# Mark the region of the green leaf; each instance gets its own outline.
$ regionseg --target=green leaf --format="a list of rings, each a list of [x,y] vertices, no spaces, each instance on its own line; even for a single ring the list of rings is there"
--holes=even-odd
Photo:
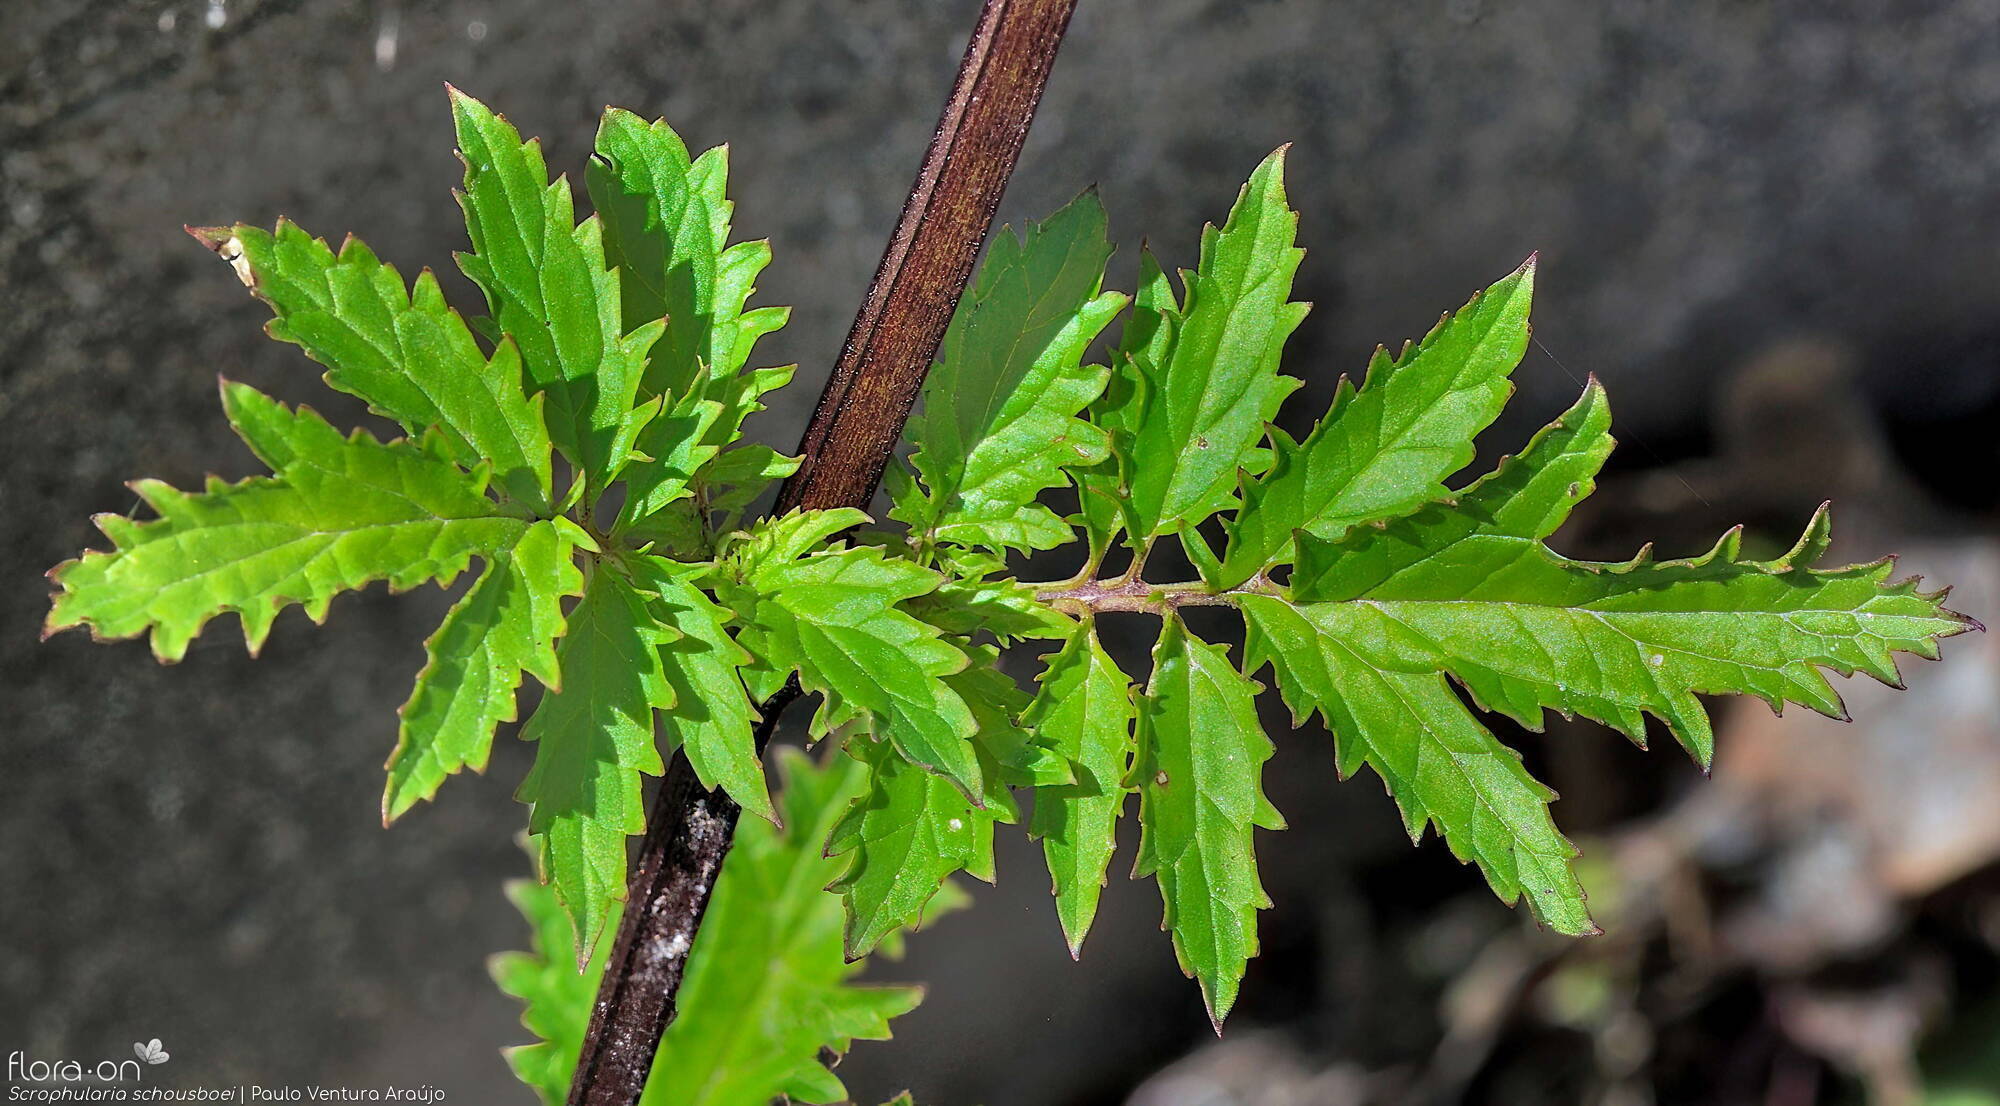
[[[1161,534],[1193,529],[1209,515],[1232,506],[1239,468],[1259,463],[1253,454],[1279,404],[1300,382],[1276,372],[1282,344],[1306,314],[1307,306],[1287,299],[1303,251],[1293,245],[1298,217],[1285,203],[1282,148],[1266,158],[1247,182],[1222,229],[1204,228],[1198,269],[1181,274],[1187,303],[1172,327],[1170,349],[1163,355],[1134,357],[1148,393],[1131,434],[1130,522],[1141,542]]]
[[[790,308],[780,307],[745,308],[749,298],[755,291],[755,279],[772,260],[768,241],[756,240],[731,244],[718,256],[707,362],[711,381],[725,382],[739,375],[754,376],[762,372],[782,372],[788,380],[791,368],[743,373],[757,340],[787,325]],[[727,199],[728,147],[720,146],[708,150],[695,159],[690,176],[705,199],[710,221],[710,238],[719,247],[728,240],[734,204]]]
[[[1292,560],[1294,530],[1333,540],[1360,523],[1404,515],[1447,494],[1442,481],[1474,459],[1473,438],[1499,415],[1511,389],[1508,378],[1526,350],[1535,261],[1532,257],[1520,269],[1489,288],[1393,359],[1379,347],[1358,392],[1343,377],[1330,410],[1301,444],[1273,426],[1270,432],[1277,458],[1267,474],[1244,483],[1241,509],[1227,526],[1229,540],[1216,586],[1232,588],[1274,565]]]
[[[1233,1005],[1247,960],[1258,953],[1255,912],[1271,905],[1256,874],[1252,827],[1281,830],[1284,822],[1262,793],[1262,766],[1274,750],[1258,721],[1254,700],[1259,689],[1231,665],[1225,651],[1188,635],[1178,616],[1168,616],[1153,654],[1153,674],[1138,704],[1138,745],[1130,780],[1139,789],[1142,832],[1134,876],[1153,875],[1161,888],[1165,917],[1182,970],[1198,980],[1212,1021],[1218,1028]]]
[[[794,474],[801,464],[801,457],[783,455],[763,444],[751,444],[722,452],[702,473],[708,492],[707,500],[710,508],[727,516],[738,515],[773,483]]]
[[[183,493],[157,481],[137,481],[132,488],[160,517],[148,522],[101,514],[96,523],[115,544],[113,552],[88,552],[50,572],[59,587],[46,632],[87,624],[98,638],[127,638],[152,630],[152,650],[163,661],[177,661],[207,621],[226,610],[238,614],[249,649],[257,650],[282,606],[299,603],[316,622],[322,620],[334,594],[383,579],[400,591],[432,578],[448,584],[472,557],[511,548],[529,523],[504,513],[484,495],[485,469],[468,474],[434,452],[405,441],[382,443],[360,430],[345,438],[309,408],[288,409],[243,384],[223,383],[224,406],[239,435],[278,475],[227,484],[212,478],[204,494]]]
[[[911,611],[929,623],[953,635],[968,636],[986,632],[1004,646],[1025,639],[1067,640],[1076,628],[1076,622],[1038,600],[1036,586],[1013,579],[990,579],[968,580],[949,576],[934,592],[912,599],[906,604]]]
[[[1457,497],[1382,528],[1359,528],[1337,543],[1302,535],[1289,596],[1247,597],[1250,671],[1269,661],[1296,717],[1318,709],[1338,736],[1343,775],[1367,763],[1385,778],[1413,835],[1435,822],[1458,856],[1476,861],[1503,900],[1524,894],[1542,922],[1566,934],[1594,932],[1568,861],[1574,852],[1547,817],[1553,793],[1530,778],[1514,755],[1474,720],[1444,681],[1448,672],[1481,704],[1539,729],[1545,708],[1599,719],[1642,741],[1645,713],[1654,714],[1705,765],[1712,749],[1711,726],[1695,693],[1748,692],[1776,706],[1790,700],[1838,716],[1841,702],[1815,665],[1897,682],[1893,650],[1936,656],[1935,639],[1969,627],[1910,582],[1890,584],[1890,562],[1825,570],[1811,569],[1829,535],[1823,510],[1791,552],[1768,563],[1741,560],[1735,531],[1702,558],[1665,562],[1590,563],[1560,557],[1541,544],[1585,495],[1610,448],[1608,407],[1594,381],[1576,406],[1537,436],[1527,450]]]
[[[865,784],[865,766],[837,755],[822,769],[794,750],[779,750],[786,829],[761,822],[744,822],[726,859],[678,996],[680,1015],[667,1030],[653,1063],[642,1102],[646,1106],[733,1106],[786,1096],[793,1101],[828,1104],[845,1098],[845,1088],[822,1062],[823,1049],[843,1054],[855,1039],[887,1040],[890,1020],[917,1006],[922,988],[855,984],[866,962],[848,963],[842,951],[842,906],[820,887],[844,865],[821,855],[820,843],[831,822]],[[521,880],[508,886],[509,895],[534,927],[533,952],[500,954],[490,961],[490,971],[504,992],[526,1003],[522,1021],[540,1040],[506,1050],[510,1066],[550,1106],[565,1102],[602,971],[605,946],[580,975],[565,955],[575,940],[569,919],[551,889]],[[958,903],[949,896],[939,899],[933,912]]]
[[[980,795],[983,779],[970,738],[975,728],[970,709],[943,678],[966,667],[965,654],[941,638],[937,629],[899,608],[899,603],[933,592],[941,580],[936,573],[907,561],[886,558],[880,548],[820,548],[831,535],[867,519],[858,511],[797,512],[762,524],[730,552],[727,566],[735,579],[722,583],[722,599],[745,619],[738,640],[767,668],[776,672],[796,671],[805,690],[825,696],[812,732],[823,735],[842,723],[865,717],[878,736],[886,736],[910,761],[947,776],[968,795]]]
[[[293,223],[281,219],[274,233],[244,225],[195,232],[232,263],[252,292],[276,313],[267,330],[274,338],[297,345],[328,369],[324,379],[334,388],[364,398],[375,412],[395,420],[414,436],[436,426],[443,434],[453,460],[468,468],[488,460],[501,488],[539,514],[549,511],[551,490],[550,443],[539,400],[530,401],[523,389],[521,360],[513,342],[500,342],[490,359],[484,355],[461,317],[447,305],[434,276],[426,269],[410,290],[398,272],[357,239],[348,238],[338,254]]]
[[[1841,702],[1818,667],[1900,686],[1893,651],[1936,657],[1935,638],[1966,631],[1968,622],[1941,609],[1941,598],[1889,580],[1893,562],[1814,570],[1830,539],[1824,507],[1788,554],[1766,563],[1740,559],[1740,531],[1732,531],[1703,557],[1654,563],[1645,554],[1620,564],[1582,562],[1555,555],[1541,541],[1591,489],[1589,480],[1608,448],[1609,411],[1595,385],[1518,459],[1461,494],[1457,507],[1440,506],[1337,546],[1305,538],[1291,590],[1301,605],[1332,604],[1404,664],[1449,668],[1481,702],[1536,727],[1544,707],[1592,717],[1642,740],[1642,711],[1658,717],[1704,765],[1713,745],[1705,712],[1693,693],[1749,693],[1777,708],[1789,701],[1842,717]]]
[[[796,365],[754,369],[712,379],[705,394],[722,407],[722,414],[709,428],[703,440],[704,444],[720,449],[742,438],[742,425],[749,416],[766,409],[760,398],[791,383],[796,371]],[[705,479],[715,479],[706,471],[702,474]],[[773,309],[759,309],[755,314]]]
[[[1556,830],[1547,807],[1556,795],[1529,775],[1516,752],[1502,744],[1468,714],[1439,674],[1395,670],[1370,659],[1363,648],[1338,637],[1312,617],[1315,608],[1295,607],[1270,597],[1254,596],[1243,601],[1250,632],[1246,667],[1253,671],[1268,660],[1296,718],[1318,709],[1337,736],[1338,760],[1343,779],[1365,762],[1384,778],[1414,840],[1428,822],[1436,825],[1457,857],[1477,863],[1498,896],[1510,905],[1525,894],[1537,920],[1558,932],[1580,936],[1598,932],[1585,907],[1583,891],[1568,863],[1577,850]]]
[[[830,857],[850,856],[842,873],[826,889],[840,893],[845,911],[845,948],[847,957],[864,956],[888,935],[903,927],[922,928],[927,908],[953,873],[962,870],[984,882],[993,883],[993,826],[996,821],[1012,822],[1016,815],[1009,802],[992,802],[977,808],[947,780],[908,763],[884,745],[864,739],[849,739],[846,751],[869,767],[869,789],[844,812],[827,837],[824,854]]]
[[[505,1048],[502,1053],[516,1077],[534,1091],[545,1106],[564,1106],[577,1064],[609,943],[601,944],[581,972],[568,955],[575,945],[575,930],[552,888],[534,881],[516,879],[505,884],[505,894],[531,925],[531,951],[498,953],[488,959],[488,973],[503,993],[524,1003],[521,1022],[536,1037],[535,1043]]]
[[[497,326],[518,344],[529,383],[546,396],[548,431],[558,449],[584,472],[589,486],[598,490],[616,478],[629,458],[635,438],[655,409],[634,410],[647,357],[664,326],[657,318],[626,332],[618,276],[609,269],[597,217],[576,223],[568,178],[549,181],[538,141],[523,142],[513,126],[470,97],[450,89],[458,142],[466,170],[461,201],[474,251],[459,256],[461,269],[484,290]]]
[[[921,987],[859,986],[850,982],[866,965],[846,962],[841,935],[844,917],[838,899],[821,889],[843,865],[824,856],[820,846],[829,828],[864,785],[865,768],[850,758],[834,754],[825,769],[816,768],[803,753],[780,749],[785,830],[759,822],[743,824],[727,860],[691,958],[680,998],[682,1012],[665,1034],[642,1103],[646,1106],[725,1106],[765,1102],[782,1095],[799,1102],[830,1103],[846,1099],[845,1087],[821,1061],[822,1049],[844,1054],[854,1039],[889,1039],[889,1020],[911,1011],[923,997]]]
[[[1029,695],[1000,666],[1000,652],[992,645],[977,645],[962,639],[953,642],[968,656],[968,667],[945,678],[972,710],[976,726],[974,740],[986,782],[986,800],[1013,809],[1013,800],[1008,788],[1015,786],[1053,786],[1074,783],[1074,773],[1067,758],[1022,721],[1031,703]]]
[[[620,530],[634,527],[681,496],[695,473],[740,436],[744,419],[763,408],[758,398],[790,380],[792,368],[741,372],[757,339],[785,325],[788,308],[745,309],[757,275],[771,260],[767,242],[749,242],[726,247],[732,206],[726,198],[727,150],[719,147],[692,161],[684,142],[661,120],[649,124],[631,113],[611,108],[604,115],[586,180],[605,228],[607,257],[621,278],[627,328],[664,315],[668,321],[665,337],[653,347],[639,395],[673,397],[667,415],[642,431],[637,448],[646,455],[667,461],[663,471],[641,473],[621,515]]]
[[[727,147],[717,147],[692,160],[684,143],[663,120],[647,123],[630,112],[609,108],[602,120],[585,182],[606,228],[606,254],[618,270],[626,299],[628,328],[664,315],[668,319],[667,336],[649,360],[646,394],[689,394],[705,375],[712,382],[735,377],[746,364],[756,341],[786,324],[789,308],[745,309],[756,278],[771,260],[768,242],[756,241],[727,245],[733,205],[726,197]]]
[[[563,688],[546,694],[520,736],[537,745],[534,765],[515,796],[531,806],[529,830],[536,840],[540,869],[567,909],[578,934],[577,964],[585,964],[605,925],[610,905],[625,898],[627,879],[626,837],[645,831],[640,774],[661,775],[664,769],[654,730],[654,711],[677,706],[676,690],[663,668],[661,646],[680,640],[680,632],[655,620],[644,594],[605,561],[590,576],[557,653]]]
[[[1141,364],[1157,366],[1165,363],[1182,318],[1170,281],[1150,250],[1141,249],[1138,287],[1117,348],[1113,351],[1111,374],[1103,394],[1086,411],[1089,421],[1107,432],[1111,455],[1096,467],[1072,470],[1079,497],[1078,525],[1084,530],[1089,548],[1088,565],[1093,571],[1122,530],[1136,551],[1146,547],[1148,526],[1133,515],[1131,495],[1136,430],[1146,422],[1152,384]]]
[[[664,714],[662,756],[670,756],[674,748],[682,748],[704,787],[721,787],[743,808],[763,818],[776,819],[753,736],[757,714],[738,672],[751,658],[724,629],[733,616],[686,579],[708,566],[687,567],[659,558],[642,558],[638,568],[653,618],[683,635],[661,648],[662,672],[675,693],[676,707]]]
[[[723,413],[722,406],[695,393],[674,402],[669,408],[649,422],[641,432],[638,445],[647,461],[627,471],[627,495],[613,530],[621,536],[665,510],[670,505],[693,494],[690,485],[701,468],[714,458],[719,448],[705,439]]]
[[[630,330],[654,319],[667,319],[666,335],[651,350],[642,387],[644,395],[689,395],[703,379],[708,355],[719,243],[712,238],[708,204],[691,179],[693,162],[682,139],[662,119],[649,123],[631,112],[613,108],[605,110],[595,140],[595,153],[585,172],[587,188],[603,227],[606,259],[619,275],[625,329]]]
[[[1116,846],[1114,830],[1126,804],[1126,779],[1134,752],[1132,689],[1128,679],[1098,642],[1094,624],[1081,623],[1059,652],[1053,654],[1039,680],[1039,690],[1022,722],[1073,766],[1074,783],[1036,789],[1029,831],[1042,839],[1058,915],[1073,956],[1077,956],[1096,912],[1108,865]]]
[[[1054,548],[1070,539],[1070,529],[1035,499],[1044,490],[1065,482],[1065,468],[1097,464],[1109,456],[1107,435],[1076,416],[1104,389],[1108,369],[1081,364],[1085,349],[1124,307],[1125,295],[1100,292],[1104,267],[1111,253],[1103,209],[1094,192],[1087,192],[1044,221],[1031,226],[1024,241],[1005,229],[994,241],[972,288],[960,303],[943,341],[938,361],[924,383],[924,412],[910,421],[905,437],[916,447],[911,462],[928,489],[919,514],[901,519],[931,538],[966,546],[1028,550]]]
[[[496,724],[516,718],[516,694],[523,672],[531,673],[548,689],[560,688],[555,642],[566,627],[560,600],[583,593],[584,579],[573,561],[576,547],[592,545],[589,537],[566,519],[532,523],[513,546],[489,556],[484,573],[450,611],[426,644],[427,661],[402,709],[397,745],[389,760],[383,811],[385,823],[403,814],[419,800],[432,798],[445,777],[467,766],[484,772]]]

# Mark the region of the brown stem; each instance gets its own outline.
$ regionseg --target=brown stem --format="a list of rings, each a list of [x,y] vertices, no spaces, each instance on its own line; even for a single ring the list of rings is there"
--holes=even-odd
[[[777,510],[865,506],[872,497],[977,257],[1041,96],[1076,0],[986,0],[929,148],[871,286],[801,443],[802,467],[779,491]],[[633,1106],[639,1098],[662,1034],[675,1015],[675,994],[741,809],[724,794],[702,790],[683,756],[676,756],[655,798],[617,937],[605,970],[569,1096],[569,1106]],[[795,684],[763,704],[757,739],[760,752],[797,689]]]
[[[957,82],[876,274],[802,440],[803,464],[781,491],[776,508],[865,506],[873,494],[975,262],[1028,129],[1076,0],[987,0],[960,67]]]

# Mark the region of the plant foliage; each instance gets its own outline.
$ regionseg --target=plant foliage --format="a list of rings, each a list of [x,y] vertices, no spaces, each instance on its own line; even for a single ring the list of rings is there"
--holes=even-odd
[[[669,1027],[650,1072],[641,1106],[736,1106],[779,1098],[812,1104],[845,1101],[847,1090],[823,1061],[823,1053],[843,1054],[855,1039],[887,1040],[890,1020],[912,1010],[922,999],[921,987],[855,985],[866,962],[848,962],[843,953],[841,908],[821,887],[840,866],[822,857],[820,845],[832,821],[865,784],[866,769],[851,757],[835,756],[821,767],[796,750],[780,750],[784,830],[763,821],[745,822],[720,874],[706,924],[691,949],[680,999],[681,1015]],[[570,960],[574,929],[550,888],[522,880],[507,890],[534,930],[532,951],[497,954],[488,967],[500,989],[524,1003],[523,1022],[540,1040],[505,1053],[516,1074],[551,1106],[565,1102],[603,967],[602,949],[580,975]],[[900,935],[894,935],[887,949],[897,954]],[[945,899],[950,907],[963,901],[955,892]]]
[[[460,316],[427,270],[412,283],[356,240],[336,251],[291,223],[199,230],[274,314],[269,327],[406,436],[386,441],[226,382],[225,413],[270,474],[184,493],[150,480],[133,485],[155,518],[99,517],[113,548],[58,565],[50,631],[80,625],[107,639],[148,634],[161,660],[178,660],[210,618],[234,612],[253,651],[286,605],[321,620],[335,595],[382,579],[398,590],[481,566],[431,639],[395,741],[383,811],[398,818],[465,766],[480,770],[530,675],[542,693],[520,732],[536,758],[519,791],[545,889],[516,892],[539,931],[537,954],[496,968],[547,1043],[513,1054],[523,1078],[553,1095],[565,1081],[591,987],[557,950],[589,964],[626,888],[627,838],[643,831],[642,781],[676,754],[770,824],[746,826],[698,946],[653,1096],[671,1103],[839,1096],[816,1052],[880,1034],[915,994],[855,990],[844,966],[948,903],[954,872],[992,880],[994,825],[1020,823],[1043,843],[1061,930],[1075,952],[1088,934],[1123,816],[1140,823],[1134,875],[1155,878],[1175,952],[1220,1026],[1257,944],[1256,830],[1282,827],[1260,779],[1273,749],[1256,712],[1264,672],[1297,720],[1318,713],[1332,730],[1342,777],[1368,766],[1389,788],[1415,841],[1431,826],[1506,899],[1562,934],[1595,931],[1545,788],[1479,719],[1492,711],[1536,730],[1548,710],[1598,719],[1642,743],[1650,714],[1705,765],[1713,742],[1700,694],[1740,693],[1840,714],[1824,669],[1896,683],[1895,651],[1935,658],[1938,641],[1973,625],[1880,563],[1825,569],[1826,511],[1782,557],[1747,559],[1736,532],[1686,561],[1579,562],[1547,546],[1610,454],[1609,408],[1599,385],[1492,472],[1455,488],[1476,436],[1498,417],[1528,340],[1533,258],[1394,355],[1380,350],[1299,440],[1272,424],[1298,380],[1279,373],[1282,348],[1308,310],[1290,296],[1301,259],[1280,150],[1263,161],[1177,281],[1145,252],[1132,296],[1102,288],[1112,247],[1093,192],[1018,236],[1001,231],[952,321],[888,485],[895,532],[862,531],[860,511],[807,511],[745,523],[747,508],[797,461],[739,438],[791,368],[750,368],[757,339],[784,324],[784,310],[747,305],[771,252],[763,242],[732,243],[725,149],[694,155],[666,124],[607,111],[585,177],[595,214],[578,221],[574,191],[502,117],[453,90],[469,249],[458,262],[485,295],[483,316]],[[791,760],[780,832],[753,734],[758,705],[792,677],[820,700],[809,733],[842,749],[821,769]],[[1130,612],[1159,619],[1149,675],[1129,674],[1103,646],[1097,619]],[[1246,625],[1242,650],[1197,638],[1181,615],[1188,605],[1234,609]],[[1020,581],[1010,559],[1077,544],[1084,568],[1066,581]],[[1001,650],[1030,640],[1048,651],[1031,689],[1000,668]],[[1177,543],[1197,578],[1149,581],[1161,543]],[[1090,351],[1122,316],[1102,365]]]

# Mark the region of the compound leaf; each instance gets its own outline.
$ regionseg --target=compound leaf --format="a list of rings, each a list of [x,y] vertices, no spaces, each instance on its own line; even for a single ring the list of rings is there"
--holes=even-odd
[[[1300,383],[1276,372],[1282,344],[1306,314],[1307,305],[1288,301],[1292,280],[1304,252],[1293,245],[1298,217],[1287,205],[1283,185],[1283,148],[1270,155],[1249,178],[1222,229],[1204,228],[1198,269],[1182,274],[1186,304],[1171,324],[1167,351],[1133,359],[1147,386],[1131,436],[1130,524],[1141,544],[1157,535],[1193,529],[1210,515],[1232,505],[1240,468],[1257,465],[1256,446],[1283,399]],[[1150,346],[1144,335],[1155,319],[1125,341]]]
[[[531,806],[529,830],[536,843],[540,870],[568,911],[578,936],[577,963],[582,966],[596,944],[611,905],[625,898],[627,879],[626,837],[645,831],[640,774],[660,775],[664,769],[654,730],[654,712],[677,706],[676,690],[664,671],[660,648],[679,639],[681,633],[655,620],[643,593],[605,561],[589,577],[557,652],[563,687],[545,695],[520,736],[536,744],[535,762],[515,796]]]
[[[1073,783],[1036,789],[1029,832],[1041,838],[1061,924],[1073,956],[1078,954],[1096,912],[1128,791],[1125,785],[1133,753],[1133,692],[1128,679],[1100,644],[1093,623],[1080,623],[1062,648],[1052,655],[1039,679],[1039,690],[1021,722],[1073,767]]]
[[[1083,352],[1127,302],[1122,293],[1100,293],[1104,266],[1111,253],[1103,209],[1094,192],[1087,192],[1047,219],[1030,227],[1024,240],[1005,230],[994,240],[975,283],[960,303],[944,338],[938,361],[924,383],[924,412],[911,421],[905,435],[916,449],[911,461],[928,489],[914,518],[897,516],[927,537],[965,546],[1030,550],[1053,548],[1070,539],[1070,529],[1034,499],[1044,490],[1065,482],[1065,468],[1101,463],[1108,455],[1108,437],[1076,415],[1103,391],[1108,369],[1082,365]]]
[[[634,409],[648,354],[664,327],[657,317],[626,332],[618,277],[608,266],[598,218],[576,223],[568,178],[549,181],[538,140],[522,141],[515,127],[457,89],[450,90],[460,152],[466,167],[461,203],[474,250],[459,257],[462,270],[485,291],[496,326],[518,344],[529,383],[547,397],[546,420],[554,446],[583,471],[589,487],[600,489],[616,478],[629,459],[635,438],[657,408]]]
[[[516,693],[524,672],[533,674],[547,689],[560,689],[555,642],[565,628],[562,597],[581,595],[585,581],[574,562],[576,548],[594,543],[567,518],[531,524],[512,547],[490,554],[483,574],[449,612],[426,644],[426,661],[410,697],[400,711],[398,743],[387,764],[388,780],[383,802],[384,823],[403,814],[418,801],[432,797],[445,777],[465,767],[484,771],[496,725],[516,717]]]
[[[257,650],[281,607],[298,602],[319,622],[334,594],[383,579],[400,591],[432,578],[448,583],[473,557],[512,547],[529,525],[484,496],[485,469],[467,473],[436,453],[406,441],[383,443],[360,431],[344,437],[309,408],[288,409],[244,384],[223,383],[223,404],[238,433],[278,475],[227,484],[213,477],[204,493],[184,493],[157,481],[136,481],[134,491],[160,516],[152,522],[102,514],[95,521],[116,546],[112,552],[91,552],[55,568],[50,576],[60,587],[47,623],[48,633],[87,623],[99,638],[127,638],[151,630],[153,651],[163,661],[177,661],[208,620],[228,610],[237,613],[249,648]]]
[[[1532,257],[1519,269],[1477,296],[1394,359],[1378,347],[1358,392],[1342,379],[1330,410],[1301,444],[1273,426],[1274,464],[1262,477],[1244,480],[1241,508],[1227,525],[1228,543],[1216,586],[1233,588],[1275,564],[1292,560],[1294,530],[1333,540],[1360,523],[1404,515],[1447,493],[1442,480],[1473,460],[1473,438],[1498,416],[1511,390],[1508,378],[1526,350],[1535,261]]]
[[[447,305],[434,276],[426,269],[410,289],[397,271],[356,238],[347,239],[338,254],[293,223],[281,220],[273,233],[245,225],[194,232],[233,264],[250,290],[273,309],[270,336],[296,345],[328,369],[324,379],[334,388],[364,398],[376,412],[397,421],[413,436],[438,427],[455,461],[467,467],[489,461],[500,488],[540,514],[549,511],[551,490],[551,447],[540,400],[530,400],[524,390],[520,356],[512,342],[500,342],[490,359],[483,354],[463,319]]]
[[[1254,700],[1259,689],[1232,666],[1225,651],[1190,636],[1178,617],[1169,615],[1154,650],[1152,677],[1138,704],[1138,744],[1130,780],[1140,792],[1141,841],[1133,876],[1153,875],[1159,885],[1181,970],[1198,980],[1212,1021],[1218,1028],[1234,1002],[1247,960],[1258,953],[1255,912],[1270,905],[1256,872],[1252,828],[1281,829],[1284,822],[1262,793],[1262,767],[1274,750],[1258,721]]]

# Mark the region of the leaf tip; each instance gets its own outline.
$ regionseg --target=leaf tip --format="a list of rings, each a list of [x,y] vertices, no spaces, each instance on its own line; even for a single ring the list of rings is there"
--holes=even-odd
[[[197,226],[190,224],[183,224],[183,230],[196,240],[211,250],[220,252],[227,242],[236,235],[233,227],[221,226]]]

